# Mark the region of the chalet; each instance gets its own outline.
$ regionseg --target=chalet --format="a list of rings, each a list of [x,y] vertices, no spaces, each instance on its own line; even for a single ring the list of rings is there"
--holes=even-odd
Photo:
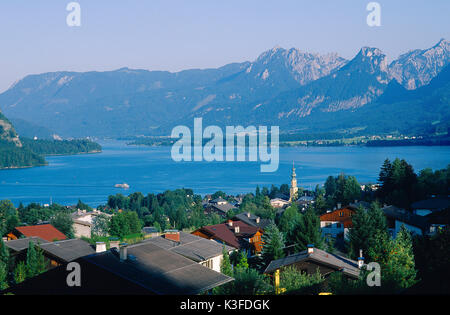
[[[26,254],[30,243],[34,244],[38,247],[42,249],[48,268],[52,268],[69,262],[81,257],[95,253],[94,248],[88,243],[79,239],[72,239],[53,242],[49,242],[38,237],[32,237],[28,238],[24,238],[8,241],[4,243],[6,247],[8,247],[9,251],[15,262],[26,260]]]
[[[450,198],[446,198],[440,197],[438,198],[432,198],[415,202],[411,206],[413,213],[417,215],[424,216],[432,213],[441,211],[445,209],[450,208]]]
[[[304,272],[309,275],[315,274],[318,270],[322,276],[326,277],[335,271],[339,271],[349,278],[356,279],[359,277],[360,268],[364,264],[362,256],[358,262],[341,256],[333,254],[327,252],[316,248],[312,245],[308,245],[308,249],[298,253],[276,260],[271,261],[263,273],[272,274],[278,270],[282,270],[287,267],[293,267],[300,271]]]
[[[348,236],[348,232],[352,225],[352,217],[356,211],[349,207],[342,207],[344,208],[337,209],[333,211],[328,211],[320,216],[320,224],[322,232],[325,237],[329,237],[336,238],[341,235],[344,239]]]
[[[289,206],[290,204],[290,202],[284,199],[280,198],[273,198],[275,199],[271,199],[270,202],[271,206],[278,209],[283,209]]]
[[[313,205],[315,200],[314,197],[308,196],[300,196],[296,201],[296,203],[300,211],[304,211],[311,205]]]
[[[68,238],[53,226],[54,225],[48,224],[42,224],[40,225],[26,226],[16,227],[12,232],[7,235],[8,240],[13,240],[24,237],[38,237],[47,241],[52,242],[56,240],[64,240]]]
[[[103,213],[99,211],[95,210],[88,212],[85,210],[79,210],[79,209],[71,214],[73,221],[73,225],[75,233],[75,237],[79,238],[83,237],[91,238],[91,233],[93,222],[95,217],[101,215],[112,216],[109,214]]]
[[[225,223],[203,227],[191,233],[193,234],[207,239],[214,240],[220,243],[225,244],[234,248],[245,252],[250,256],[261,253],[262,247],[262,236],[263,232],[260,228],[249,225],[241,221],[235,221],[229,220]]]
[[[413,234],[422,235],[429,235],[433,234],[436,230],[436,226],[433,225],[427,216],[418,215],[404,209],[399,208],[391,205],[383,207],[382,209],[387,219],[387,224],[392,236],[395,237],[400,229],[402,225]]]
[[[229,211],[238,209],[233,205],[226,200],[221,197],[215,199],[210,201],[204,205],[206,214],[207,213],[216,213],[220,215],[222,217],[226,217],[226,216]]]
[[[167,230],[163,235],[149,239],[145,241],[181,255],[215,271],[220,272],[220,268],[223,257],[223,245],[215,241],[206,239],[193,234],[182,232],[175,230]],[[225,245],[225,250],[229,252],[234,251],[235,249]]]
[[[241,213],[233,217],[232,221],[241,221],[251,226],[259,228],[264,231],[264,230],[272,221],[269,219],[262,219],[259,217],[249,212],[244,212],[246,213]]]
[[[67,281],[68,276],[72,269],[68,272],[66,264],[60,266],[5,290],[0,293],[11,293],[17,295],[41,294],[46,295],[137,295],[182,295],[203,294],[218,286],[234,280],[229,277],[205,267],[172,251],[166,250],[149,242],[142,242],[128,246],[124,244],[118,249],[113,249],[78,258],[74,261],[80,269],[79,275],[81,286],[68,286]]]

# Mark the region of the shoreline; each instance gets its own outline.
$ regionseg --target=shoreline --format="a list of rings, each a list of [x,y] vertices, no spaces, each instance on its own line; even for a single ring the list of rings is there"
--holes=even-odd
[[[21,166],[16,166],[4,167],[0,167],[0,171],[3,170],[9,170],[22,169],[26,169],[30,168],[47,166],[50,164],[47,162],[44,164],[33,165]],[[101,149],[100,151],[82,152],[70,154],[53,154],[43,155],[44,157],[59,156],[70,156],[77,155],[94,154],[98,154],[103,152]]]

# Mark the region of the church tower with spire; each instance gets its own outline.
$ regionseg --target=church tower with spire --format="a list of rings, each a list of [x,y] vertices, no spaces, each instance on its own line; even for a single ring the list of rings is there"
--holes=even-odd
[[[291,179],[290,196],[289,202],[290,201],[294,201],[297,197],[298,191],[296,175],[295,170],[294,161],[293,164]]]

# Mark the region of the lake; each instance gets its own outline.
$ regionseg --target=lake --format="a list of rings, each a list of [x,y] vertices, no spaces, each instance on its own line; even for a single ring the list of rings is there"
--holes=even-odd
[[[280,163],[277,173],[260,173],[260,162],[175,162],[171,159],[170,152],[171,147],[159,147],[127,146],[124,142],[116,141],[102,142],[103,152],[98,154],[47,157],[48,166],[24,169],[0,170],[0,200],[9,198],[16,206],[21,202],[26,205],[31,202],[50,203],[50,199],[56,203],[67,205],[76,204],[79,199],[93,207],[105,203],[109,195],[119,193],[127,194],[137,191],[146,194],[150,192],[157,193],[178,188],[192,188],[196,194],[206,194],[221,190],[231,194],[253,192],[257,185],[262,186],[279,185],[290,181],[291,167],[294,160],[299,185],[307,189],[314,188],[316,184],[323,184],[327,176],[343,172],[348,175],[354,175],[360,183],[376,182],[380,167],[385,159],[403,158],[413,165],[416,171],[429,167],[434,169],[445,168],[450,162],[450,147],[359,147],[355,146],[339,147],[280,147]],[[113,185],[124,182],[130,184],[130,189],[115,188]]]

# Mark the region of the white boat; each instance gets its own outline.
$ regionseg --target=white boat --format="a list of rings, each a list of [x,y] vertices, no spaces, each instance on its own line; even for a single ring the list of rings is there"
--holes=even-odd
[[[128,189],[131,187],[126,183],[122,183],[124,184],[116,184],[115,187],[118,188]]]

